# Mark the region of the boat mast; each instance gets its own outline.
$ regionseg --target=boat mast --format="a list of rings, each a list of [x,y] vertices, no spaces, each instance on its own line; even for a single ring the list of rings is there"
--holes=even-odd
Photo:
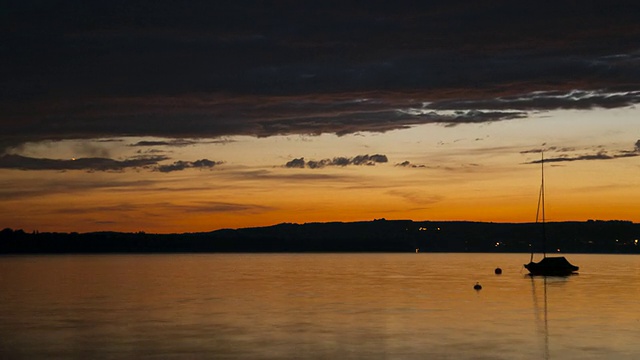
[[[542,176],[541,183],[541,199],[542,219],[543,241],[543,257],[546,257],[546,238],[545,215],[545,197],[544,174],[544,153],[542,150],[541,155],[541,172]]]
[[[545,221],[544,186],[544,156],[543,151],[541,151],[542,155],[541,162],[541,184],[539,192],[539,196],[538,200],[536,216],[536,223],[539,223],[541,217],[542,229],[542,238],[543,256],[546,257],[546,236]],[[531,249],[531,261],[533,261],[534,251],[535,253],[535,248],[532,244]]]

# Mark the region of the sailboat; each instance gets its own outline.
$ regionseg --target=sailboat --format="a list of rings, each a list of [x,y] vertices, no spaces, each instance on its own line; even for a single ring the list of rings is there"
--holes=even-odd
[[[544,153],[542,153],[541,164],[541,168],[542,178],[538,202],[538,207],[536,217],[536,223],[538,223],[541,216],[543,251],[543,259],[538,262],[533,262],[534,252],[534,246],[530,246],[532,250],[531,255],[530,262],[523,266],[534,276],[567,276],[573,274],[579,270],[578,266],[572,265],[564,256],[548,257],[546,254],[546,242],[545,219],[545,195],[544,172]]]

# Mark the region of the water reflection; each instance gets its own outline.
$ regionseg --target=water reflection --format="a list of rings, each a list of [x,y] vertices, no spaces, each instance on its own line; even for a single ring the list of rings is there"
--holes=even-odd
[[[529,276],[531,283],[532,292],[535,318],[538,334],[542,337],[543,341],[543,349],[544,359],[550,359],[549,346],[548,321],[547,310],[548,312],[547,297],[547,278],[543,276],[543,297],[544,301],[543,306],[543,313],[541,316],[540,304],[539,306],[538,296],[536,292],[536,280],[534,276]]]
[[[568,281],[568,277],[559,277],[535,276],[527,275],[531,282],[532,295],[535,319],[538,335],[542,342],[543,354],[543,358],[547,360],[551,358],[550,353],[550,348],[549,344],[550,340],[549,327],[549,305],[548,292],[547,290],[549,283],[556,285],[563,285]],[[542,292],[542,300],[539,299],[539,295],[540,289],[537,288],[541,288]]]
[[[635,256],[575,256],[581,264],[587,264],[579,278],[528,278],[520,271],[522,254],[409,254],[248,254],[125,256],[30,257],[0,257],[0,358],[213,358],[236,359],[531,359],[640,358],[640,312],[636,311],[640,290],[640,265]],[[496,264],[504,270],[501,276],[493,274]],[[482,291],[473,291],[475,281],[482,283]]]

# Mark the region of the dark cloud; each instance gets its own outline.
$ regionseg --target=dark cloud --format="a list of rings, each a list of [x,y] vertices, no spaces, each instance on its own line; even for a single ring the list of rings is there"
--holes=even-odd
[[[125,134],[139,136],[154,136],[168,138],[181,137],[175,140],[140,141],[131,145],[139,147],[174,146],[186,146],[202,142],[201,137],[223,137],[229,135],[248,135],[262,137],[277,135],[298,134],[318,135],[324,133],[342,135],[363,132],[384,132],[424,124],[440,124],[451,126],[462,124],[501,121],[522,118],[537,107],[551,109],[551,103],[557,108],[575,108],[599,106],[627,105],[640,100],[639,92],[616,93],[603,91],[576,95],[570,91],[562,94],[525,94],[509,98],[503,97],[468,100],[463,99],[426,102],[414,98],[420,96],[428,98],[429,94],[371,93],[365,94],[347,93],[313,97],[296,95],[279,97],[250,96],[241,99],[223,94],[216,94],[194,98],[189,97],[156,99],[132,98],[125,100],[100,100],[93,105],[97,107],[82,114],[74,114],[74,105],[62,106],[47,113],[48,121],[34,120],[46,115],[33,114],[34,119],[25,119],[8,125],[4,137],[0,141],[0,148],[14,146],[25,141],[79,137],[97,137],[121,135]],[[181,106],[173,109],[165,104],[175,104],[178,99]],[[119,114],[110,115],[111,107],[119,109]],[[77,128],[82,123],[83,131],[79,132]],[[216,143],[224,143],[229,140],[221,140]],[[187,141],[183,137],[194,138]]]
[[[481,123],[502,120],[506,120],[522,118],[526,117],[526,113],[519,111],[491,111],[469,110],[465,111],[461,110],[457,110],[451,115],[439,115],[443,118],[439,122],[444,124],[447,126],[454,126],[467,123]]]
[[[84,158],[62,159],[35,158],[18,155],[6,155],[0,156],[0,169],[37,170],[57,170],[61,171],[68,170],[103,171],[121,171],[130,168],[142,168],[153,169],[163,172],[167,172],[178,171],[190,168],[211,168],[222,163],[204,159],[193,161],[175,161],[174,163],[166,165],[160,165],[159,162],[169,159],[164,156],[142,156],[124,160],[117,160],[106,158]]]
[[[609,151],[601,149],[594,153],[588,154],[568,154],[565,152],[573,152],[576,150],[572,148],[566,148],[550,147],[543,149],[536,149],[521,151],[522,154],[539,153],[543,151],[548,152],[553,151],[557,153],[562,153],[561,155],[552,157],[544,157],[544,163],[572,162],[575,161],[598,160],[608,160],[640,156],[640,139],[635,144],[633,150],[625,150]],[[538,159],[527,162],[527,164],[538,164],[542,162],[542,159]]]
[[[210,168],[222,163],[223,162],[216,162],[206,159],[200,159],[202,160],[197,160],[191,163],[192,167],[197,168]]]
[[[166,165],[159,165],[157,168],[158,171],[168,173],[166,172],[181,171],[190,167],[191,167],[191,163],[186,161],[177,161],[173,163]]]
[[[520,118],[530,110],[609,108],[637,104],[640,96],[639,3],[620,3],[559,1],[547,4],[506,1],[418,2],[355,4],[351,2],[266,2],[190,1],[188,5],[166,0],[135,2],[121,0],[75,3],[26,0],[6,5],[0,15],[3,55],[0,64],[0,127],[3,133],[0,150],[22,143],[47,139],[146,136],[181,139],[209,138],[230,135],[270,136],[280,134],[355,133],[361,131],[384,131],[428,123],[459,124]],[[137,146],[183,146],[189,144],[155,142]]]
[[[414,164],[409,161],[405,161],[400,163],[395,164],[396,167],[401,167],[415,169],[420,169],[441,170],[449,172],[468,173],[474,172],[482,165],[475,163],[463,163],[455,165],[432,165],[418,164]]]
[[[365,156],[360,156],[360,160],[364,160],[366,162],[380,163],[384,163],[388,162],[388,159],[386,155],[376,154],[370,156],[364,155]]]
[[[7,169],[32,170],[76,170],[99,171],[118,171],[131,168],[147,167],[157,165],[159,161],[168,159],[163,156],[140,157],[121,161],[107,158],[87,158],[67,159],[63,160],[59,159],[37,158],[27,157],[19,155],[4,155],[0,157],[0,168]]]
[[[285,164],[285,167],[290,168],[304,168],[305,164],[305,162],[304,158],[298,158],[290,161]]]
[[[212,168],[217,165],[221,164],[223,162],[216,162],[206,159],[202,159],[195,161],[177,161],[171,164],[165,165],[159,165],[157,168],[158,171],[166,173],[169,172],[180,171],[191,168]]]
[[[305,166],[312,169],[322,168],[328,166],[337,166],[360,165],[374,166],[377,163],[384,163],[388,162],[388,158],[384,155],[378,154],[370,155],[359,155],[351,158],[343,157],[336,157],[332,159],[312,160],[305,162],[304,158],[293,159],[285,164],[285,167],[290,168],[304,168]]]
[[[226,139],[214,140],[204,141],[200,140],[184,139],[176,139],[172,140],[161,140],[149,141],[151,140],[144,141],[140,141],[130,145],[130,146],[135,147],[151,147],[160,146],[181,147],[200,144],[204,143],[209,144],[225,144],[229,143],[234,142],[234,140]]]
[[[174,139],[176,140],[164,141],[140,141],[130,145],[135,147],[142,146],[146,147],[159,146],[171,146],[180,147],[197,144],[197,141],[180,139]]]
[[[154,149],[147,149],[145,150],[138,150],[137,149],[136,154],[158,154],[165,153],[165,151],[164,150]]]
[[[301,92],[313,88],[331,92],[337,88],[360,90],[375,87],[387,89],[454,86],[541,78],[570,79],[588,75],[592,77],[622,77],[612,66],[631,67],[629,52],[637,47],[637,36],[640,32],[634,13],[637,4],[576,6],[573,2],[559,1],[550,6],[496,1],[484,4],[469,2],[438,3],[368,4],[366,8],[352,3],[282,3],[251,1],[236,5],[194,1],[187,6],[164,0],[135,3],[117,1],[101,4],[52,4],[24,1],[29,5],[12,5],[5,11],[4,28],[9,31],[7,46],[14,54],[9,60],[24,76],[30,67],[38,71],[27,78],[35,82],[38,74],[52,77],[65,93],[79,93],[83,86],[95,94],[101,90],[121,95],[134,92],[219,91],[275,93]],[[38,67],[46,64],[60,71],[55,77]],[[35,57],[37,50],[48,53],[48,60]]]
[[[576,151],[576,149],[572,147],[564,147],[550,146],[546,146],[542,145],[545,147],[541,148],[532,149],[521,151],[519,152],[522,154],[539,154],[543,152],[543,151],[548,153],[551,152],[561,153],[574,152]]]
[[[331,165],[338,166],[346,166],[352,163],[350,158],[343,157],[336,157],[330,160],[328,159],[321,161],[323,166],[329,165],[330,167]]]
[[[426,168],[426,165],[420,164],[413,164],[409,161],[405,161],[401,163],[397,163],[395,166],[399,167],[416,168]]]
[[[445,111],[423,107],[423,101],[410,99],[417,94],[366,93],[344,93],[327,95],[256,96],[239,97],[223,94],[152,98],[101,99],[83,107],[83,112],[78,115],[75,103],[61,104],[54,109],[33,109],[34,113],[30,117],[6,127],[5,147],[28,139],[38,139],[76,137],[101,137],[107,135],[123,134],[139,136],[181,137],[175,140],[139,141],[131,146],[185,146],[201,142],[197,138],[233,135],[248,135],[262,137],[291,134],[312,134],[333,133],[341,135],[364,131],[383,132],[422,124],[439,123],[451,125],[511,119],[523,117],[527,113],[515,111]],[[77,127],[83,123],[83,132],[78,132]],[[110,112],[113,108],[118,109],[117,115]],[[229,142],[223,139],[217,143]],[[184,140],[184,136],[194,139]]]
[[[332,160],[328,159],[323,159],[325,160],[315,161],[317,160],[312,160],[307,163],[307,167],[314,169],[321,168],[327,165],[332,163]],[[342,158],[338,161],[343,161],[344,158]]]

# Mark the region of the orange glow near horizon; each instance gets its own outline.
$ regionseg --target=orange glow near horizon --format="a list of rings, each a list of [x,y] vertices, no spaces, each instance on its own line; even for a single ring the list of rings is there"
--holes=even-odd
[[[515,120],[486,125],[461,125],[453,128],[431,125],[381,133],[347,135],[287,136],[264,138],[239,137],[219,142],[196,142],[191,146],[151,148],[176,159],[208,159],[221,162],[208,169],[190,168],[162,172],[156,168],[140,167],[118,171],[48,170],[1,170],[0,211],[1,226],[28,231],[114,231],[162,233],[198,232],[226,228],[264,226],[287,222],[366,221],[379,218],[444,221],[534,222],[540,179],[540,166],[530,162],[538,160],[539,153],[530,152],[543,146],[550,149],[546,155],[557,160],[546,165],[546,216],[548,221],[624,220],[639,222],[640,184],[637,150],[633,147],[640,129],[632,108],[624,116],[604,125],[600,119],[607,112],[561,112],[556,117]],[[137,148],[128,145],[142,140],[125,138],[115,141],[80,140],[30,144],[21,151],[30,157],[69,159],[71,154],[85,148],[109,154],[114,158],[131,158]],[[314,161],[365,154],[384,154],[389,161],[366,165],[326,166],[322,168],[297,168],[284,165],[293,160]],[[603,149],[584,144],[587,138],[596,137],[611,149],[609,153],[634,155],[593,161],[562,161],[566,157],[604,153]],[[73,155],[79,161],[88,155]],[[584,127],[574,131],[577,121]]]
[[[127,186],[52,194],[12,201],[3,201],[3,217],[8,225],[25,230],[79,232],[108,230],[132,232],[141,231],[162,233],[198,232],[226,228],[265,226],[286,222],[368,221],[376,218],[445,221],[534,222],[538,188],[537,167],[530,166],[494,180],[481,171],[454,181],[455,176],[448,182],[439,179],[443,170],[412,171],[389,165],[354,169],[342,168],[328,170],[323,174],[334,176],[337,180],[328,180],[320,184],[318,180],[290,178],[284,184],[281,179],[292,170],[302,174],[311,174],[308,169],[272,169],[270,175],[236,182],[234,188],[218,185],[220,172],[199,172],[194,180],[184,179],[145,187]],[[604,220],[640,220],[629,216],[635,213],[636,201],[640,196],[639,190],[628,189],[624,193],[604,186],[590,190],[572,189],[570,185],[577,183],[581,175],[563,175],[563,182],[554,182],[560,169],[550,169],[547,193],[547,221],[554,221],[599,219]],[[60,173],[55,175],[64,178],[74,174]],[[123,174],[109,174],[106,178],[117,177]],[[135,178],[149,174],[130,174]]]

